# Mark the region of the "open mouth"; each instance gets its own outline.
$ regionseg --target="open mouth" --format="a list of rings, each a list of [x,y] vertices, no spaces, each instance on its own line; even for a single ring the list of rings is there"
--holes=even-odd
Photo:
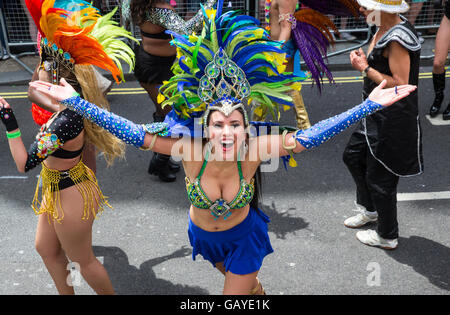
[[[233,148],[234,144],[234,140],[222,140],[221,142],[222,148],[224,152],[227,151],[231,150]]]

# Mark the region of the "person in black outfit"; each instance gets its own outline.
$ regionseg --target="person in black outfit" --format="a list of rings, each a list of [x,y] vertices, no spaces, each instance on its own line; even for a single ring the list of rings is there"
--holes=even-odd
[[[163,122],[170,108],[163,109],[158,98],[159,93],[158,89],[164,82],[170,79],[173,75],[171,68],[176,58],[176,48],[170,45],[171,35],[167,34],[166,30],[172,31],[182,34],[188,35],[195,31],[200,31],[203,24],[203,13],[199,5],[197,14],[190,20],[186,21],[178,15],[168,1],[162,0],[127,0],[123,2],[123,12],[129,12],[133,23],[140,28],[142,40],[141,45],[135,47],[136,63],[134,73],[141,86],[147,91],[156,108],[154,115],[153,113],[154,122]],[[176,174],[180,169],[180,165],[172,161],[169,155],[155,153],[150,163],[148,171],[150,174],[157,175],[162,181],[171,182],[176,180]],[[211,9],[215,3],[215,0],[209,0],[204,3],[205,9]],[[129,9],[125,8],[129,5]]]
[[[356,194],[358,206],[363,207],[361,213],[344,221],[345,227],[358,228],[370,222],[378,221],[377,229],[357,232],[357,239],[367,245],[393,249],[397,247],[398,231],[396,196],[399,178],[421,174],[423,170],[423,163],[421,141],[421,130],[418,112],[418,93],[415,91],[394,105],[362,120],[351,136],[343,155],[343,159],[357,186]],[[418,85],[419,66],[421,45],[414,27],[402,16],[398,14],[408,11],[408,6],[404,1],[398,4],[386,4],[379,0],[358,0],[363,14],[373,19],[373,14],[378,14],[378,29],[370,45],[367,58],[362,49],[351,52],[350,57],[353,68],[361,72],[364,78],[363,99],[384,79],[388,80],[387,87],[393,87],[403,84]],[[381,11],[373,13],[375,8]]]
[[[435,94],[435,98],[429,112],[431,117],[436,117],[438,114],[444,99],[445,79],[446,75],[445,64],[450,47],[450,1],[446,0],[444,14],[436,37],[435,46],[435,55],[433,65],[433,83]],[[450,102],[443,114],[443,120],[450,120]]]

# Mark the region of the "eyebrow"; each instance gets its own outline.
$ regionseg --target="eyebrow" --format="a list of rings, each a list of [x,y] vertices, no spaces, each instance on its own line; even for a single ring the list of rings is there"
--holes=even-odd
[[[234,120],[233,120],[229,122],[230,124],[233,123],[239,123],[239,124],[241,123],[240,120],[236,120],[238,119]],[[212,123],[226,123],[222,120],[216,120]]]

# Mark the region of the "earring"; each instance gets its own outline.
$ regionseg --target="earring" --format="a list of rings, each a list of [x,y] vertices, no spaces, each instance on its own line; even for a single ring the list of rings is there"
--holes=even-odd
[[[210,161],[211,159],[212,154],[213,146],[211,142],[212,141],[208,141],[205,146],[204,150],[204,154],[203,155],[205,159],[205,160]]]
[[[242,159],[245,157],[248,151],[248,145],[245,140],[241,146],[240,145],[239,152],[239,158]]]

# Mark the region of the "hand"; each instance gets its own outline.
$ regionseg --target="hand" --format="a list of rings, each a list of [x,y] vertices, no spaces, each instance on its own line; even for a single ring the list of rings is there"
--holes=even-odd
[[[12,109],[8,103],[1,96],[0,98],[0,119],[3,123],[5,126],[7,131],[10,132],[15,130],[18,129],[18,124]]]
[[[366,56],[364,52],[360,47],[359,50],[355,50],[350,53],[350,59],[352,66],[354,69],[359,71],[362,72],[368,67],[368,62]]]
[[[54,102],[61,102],[61,101],[72,97],[76,91],[63,77],[60,81],[60,85],[54,85],[48,82],[42,81],[34,81],[29,83],[31,89],[39,92],[50,98]]]
[[[4,108],[11,108],[9,104],[8,104],[4,98],[0,97],[0,110],[2,110]]]
[[[411,85],[402,85],[395,87],[397,88],[392,88],[384,89],[387,83],[387,80],[383,80],[371,93],[368,98],[372,101],[382,105],[383,106],[389,106],[402,99],[407,96],[415,90],[417,89],[417,86]]]

